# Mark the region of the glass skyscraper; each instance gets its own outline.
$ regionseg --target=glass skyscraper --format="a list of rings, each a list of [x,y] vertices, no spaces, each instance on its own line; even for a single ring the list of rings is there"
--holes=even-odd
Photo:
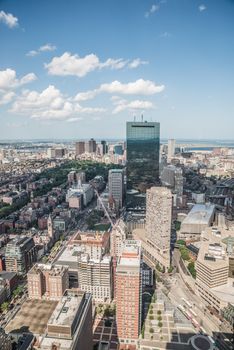
[[[143,122],[127,122],[127,200],[127,208],[145,208],[146,198],[145,194],[147,189],[157,184],[159,180],[159,161],[160,139],[160,123],[156,122],[149,122],[145,121]]]

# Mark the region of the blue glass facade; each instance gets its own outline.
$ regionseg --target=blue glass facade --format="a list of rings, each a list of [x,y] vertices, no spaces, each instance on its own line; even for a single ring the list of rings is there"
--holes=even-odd
[[[127,122],[127,208],[141,207],[145,207],[145,193],[147,189],[157,184],[159,179],[159,161],[160,139],[160,124],[156,122]]]

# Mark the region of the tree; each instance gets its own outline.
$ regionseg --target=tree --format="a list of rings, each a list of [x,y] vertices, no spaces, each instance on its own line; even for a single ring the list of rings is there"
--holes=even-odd
[[[159,315],[161,315],[161,310],[158,310],[157,313]]]
[[[153,314],[153,310],[151,309],[150,308],[149,314]]]
[[[155,267],[156,267],[156,269],[160,272],[162,272],[162,269],[159,263],[157,263]]]
[[[152,328],[150,328],[149,331],[150,333],[154,333],[154,329]]]
[[[168,273],[171,273],[173,270],[173,266],[170,266],[168,269]]]
[[[175,242],[179,245],[184,245],[185,247],[186,244],[184,240],[180,239]]]
[[[13,296],[14,298],[18,296],[23,293],[23,287],[22,286],[18,286],[13,292]]]
[[[188,269],[194,279],[196,278],[196,271],[195,267],[194,262],[190,262],[188,265]]]
[[[158,327],[162,328],[163,324],[163,323],[159,321],[158,323]]]
[[[3,312],[7,311],[9,306],[9,302],[4,302],[3,304],[2,302],[1,308],[2,312]]]
[[[181,226],[181,222],[179,221],[175,221],[174,225],[175,223],[175,230],[178,231],[180,230]]]
[[[186,261],[190,260],[190,258],[188,250],[186,247],[181,247],[179,248],[181,255],[182,259]]]
[[[150,320],[154,320],[154,316],[152,315],[150,315],[149,318]]]
[[[162,321],[162,317],[160,316],[158,316],[157,319],[158,321]]]

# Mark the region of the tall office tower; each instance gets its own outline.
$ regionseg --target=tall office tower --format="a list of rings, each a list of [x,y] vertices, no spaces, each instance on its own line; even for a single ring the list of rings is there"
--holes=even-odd
[[[145,193],[147,189],[157,184],[159,177],[159,161],[160,139],[160,124],[156,122],[148,122],[127,122],[127,208],[145,207],[145,202],[146,200]]]
[[[110,169],[109,171],[108,180],[109,194],[110,200],[112,200],[114,201],[116,210],[117,210],[121,209],[123,205],[124,189],[124,171],[121,169]]]
[[[105,140],[103,140],[101,141],[102,149],[102,153],[104,156],[107,152],[107,145]]]
[[[172,205],[172,196],[171,192],[168,188],[164,187],[153,187],[147,191],[146,208],[146,238],[150,245],[155,248],[155,258],[158,263],[168,269],[170,265],[170,245],[171,227]]]
[[[123,249],[122,254],[117,263],[116,278],[116,313],[117,331],[120,344],[131,344],[133,345],[137,343],[140,332],[141,324],[141,300],[142,296],[141,279],[141,246],[140,241],[134,240],[127,240]]]
[[[83,141],[78,141],[80,142],[76,142],[75,147],[76,156],[83,155],[81,154],[85,153],[85,142]]]
[[[91,153],[96,153],[96,146],[97,148],[96,142],[92,137],[88,142],[88,152]]]
[[[30,237],[17,237],[8,243],[6,247],[5,257],[6,263],[6,271],[11,272],[15,272],[19,274],[24,274],[31,268],[33,264],[37,259],[37,250],[34,243],[33,239]]]
[[[172,157],[174,156],[175,152],[175,139],[169,139],[168,142],[168,162],[170,162]]]

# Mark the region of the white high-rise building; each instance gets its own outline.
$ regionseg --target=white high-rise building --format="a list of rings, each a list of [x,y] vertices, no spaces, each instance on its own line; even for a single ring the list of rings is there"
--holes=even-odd
[[[155,254],[154,254],[156,259],[160,265],[166,268],[170,267],[170,247],[171,227],[172,205],[172,196],[171,192],[168,188],[162,187],[153,187],[147,190],[146,207],[146,238],[148,242],[154,248]]]
[[[110,170],[109,171],[108,181],[109,191],[109,197],[114,200],[115,206],[117,210],[122,208],[123,203],[124,187],[124,173],[122,169],[112,169]]]
[[[176,143],[175,139],[169,139],[168,142],[168,162],[170,162],[172,157],[174,156],[175,152],[175,143]]]

